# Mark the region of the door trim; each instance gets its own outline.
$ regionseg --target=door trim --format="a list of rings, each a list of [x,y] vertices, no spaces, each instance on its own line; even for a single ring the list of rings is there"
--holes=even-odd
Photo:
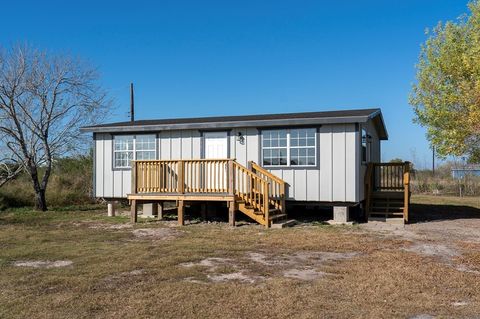
[[[231,148],[230,144],[231,130],[213,130],[211,131],[200,131],[201,135],[201,159],[205,159],[205,133],[218,132],[223,132],[228,134],[226,134],[227,142],[227,158],[231,158],[230,149]]]

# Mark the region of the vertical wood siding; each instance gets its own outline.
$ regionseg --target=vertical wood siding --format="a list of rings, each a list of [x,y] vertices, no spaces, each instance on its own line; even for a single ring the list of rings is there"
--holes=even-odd
[[[317,144],[319,148],[317,155],[318,167],[314,168],[302,168],[270,169],[272,173],[285,180],[288,184],[287,192],[289,199],[304,201],[347,202],[358,202],[363,194],[363,177],[360,165],[360,134],[357,130],[355,124],[336,124],[334,125],[324,125],[319,128],[317,135]],[[108,198],[115,197],[124,198],[130,192],[131,182],[131,170],[113,170],[112,156],[113,138],[111,134],[98,134],[96,136],[95,184],[96,196]],[[197,130],[185,130],[183,131],[165,131],[157,133],[157,157],[164,160],[202,158],[202,134]],[[245,166],[251,160],[261,164],[260,131],[254,128],[231,129],[229,137],[230,156]],[[378,160],[380,152],[377,133],[368,131],[374,137],[372,143],[376,145],[372,152]],[[244,138],[242,142],[237,140],[239,131]]]

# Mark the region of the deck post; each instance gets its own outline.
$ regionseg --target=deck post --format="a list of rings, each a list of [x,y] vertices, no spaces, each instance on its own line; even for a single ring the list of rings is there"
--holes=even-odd
[[[404,174],[403,178],[404,184],[404,222],[408,223],[409,221],[409,216],[410,190],[409,186],[410,182],[410,161],[409,163],[408,161],[404,163]]]
[[[271,224],[270,221],[270,211],[269,213],[270,207],[270,201],[269,203],[270,197],[269,193],[270,183],[266,182],[268,183],[264,184],[264,193],[263,204],[264,208],[263,209],[265,213],[264,214],[266,222],[266,228],[269,228]]]
[[[184,202],[183,200],[179,200],[178,203],[178,224],[181,226],[185,225],[184,224]]]
[[[235,226],[235,217],[236,205],[235,201],[230,201],[229,204],[229,225],[233,227]]]
[[[158,212],[157,219],[159,220],[163,220],[163,216],[164,204],[163,202],[159,202],[158,205],[158,210],[157,208]]]
[[[184,171],[184,162],[183,160],[179,160],[178,165],[178,192],[182,194],[183,194],[185,190]]]
[[[228,175],[228,182],[229,194],[231,195],[235,195],[235,175],[234,164],[232,159],[230,159],[228,163],[228,170],[229,174]]]
[[[131,212],[130,216],[132,224],[137,222],[137,218],[138,208],[137,200],[133,199],[132,201],[131,199]]]

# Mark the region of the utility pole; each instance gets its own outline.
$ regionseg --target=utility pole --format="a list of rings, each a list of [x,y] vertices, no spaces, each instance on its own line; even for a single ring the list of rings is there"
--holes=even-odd
[[[133,122],[135,118],[134,117],[134,90],[133,83],[131,83],[130,86],[130,112],[131,122]]]
[[[432,145],[432,175],[435,176],[435,146]]]

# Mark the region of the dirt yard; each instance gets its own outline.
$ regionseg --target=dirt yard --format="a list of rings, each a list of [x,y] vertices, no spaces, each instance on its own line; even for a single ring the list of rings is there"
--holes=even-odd
[[[404,227],[379,223],[344,226],[331,226],[308,222],[289,229],[267,230],[251,223],[232,229],[224,223],[197,223],[177,228],[175,221],[143,222],[131,226],[126,217],[107,218],[102,210],[42,212],[19,211],[0,213],[0,318],[275,318],[480,318],[480,200],[418,196],[413,198],[413,223]]]

